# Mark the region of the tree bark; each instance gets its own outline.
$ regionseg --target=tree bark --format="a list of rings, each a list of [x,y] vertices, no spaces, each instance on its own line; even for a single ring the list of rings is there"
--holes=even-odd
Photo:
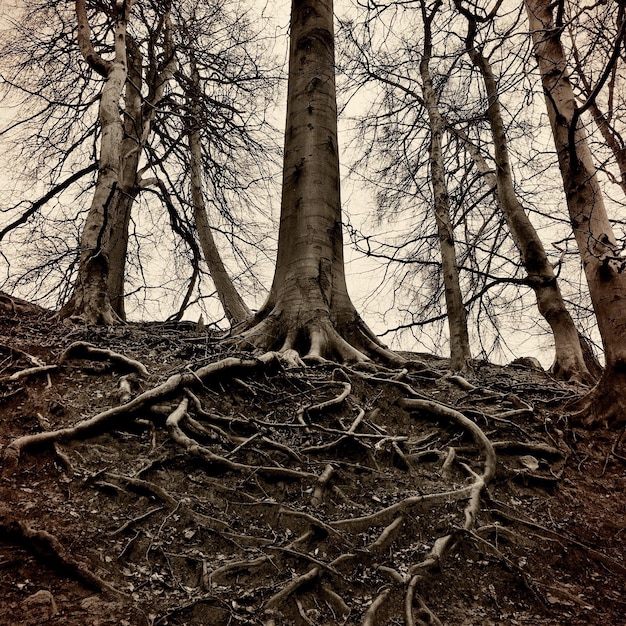
[[[605,367],[602,377],[581,408],[581,415],[588,425],[623,423],[626,418],[626,275],[623,271],[624,263],[607,215],[593,160],[582,124],[573,129],[573,122],[577,120],[575,98],[566,67],[566,59],[560,40],[560,29],[555,28],[551,5],[548,0],[525,0],[527,13],[546,99],[547,108],[556,147],[570,218],[581,257],[605,353]]]
[[[78,25],[78,42],[82,55],[93,70],[106,76],[100,100],[99,116],[101,128],[101,138],[97,180],[92,202],[82,234],[78,274],[71,297],[58,314],[62,317],[79,316],[85,323],[100,324],[112,324],[119,320],[111,306],[107,288],[109,262],[101,244],[109,237],[107,231],[109,227],[108,212],[116,196],[119,177],[119,152],[123,137],[123,127],[119,112],[119,103],[127,77],[126,31],[129,8],[125,2],[118,11],[115,28],[115,49],[113,61],[105,61],[98,56],[90,42],[90,30],[84,0],[76,0],[76,10]]]
[[[113,324],[125,319],[124,287],[129,225],[133,205],[143,185],[139,168],[142,150],[148,138],[157,105],[163,97],[166,84],[173,74],[175,64],[169,14],[164,15],[160,26],[153,35],[156,40],[163,33],[164,64],[154,74],[148,98],[143,98],[141,92],[143,84],[143,59],[138,46],[125,31],[132,1],[121,3],[115,28],[115,55],[113,61],[105,61],[96,53],[90,40],[91,34],[84,0],[76,0],[79,47],[84,58],[91,68],[106,77],[100,101],[100,120],[102,131],[98,168],[99,173],[92,203],[81,238],[81,251],[78,274],[72,295],[60,312],[61,317],[78,317],[89,324]],[[124,95],[124,115],[120,115],[119,102]]]
[[[217,294],[229,323],[233,326],[252,318],[252,313],[235,288],[223,262],[215,241],[209,221],[204,198],[202,178],[202,150],[200,132],[195,119],[192,123],[188,138],[190,154],[190,180],[194,219],[198,236],[205,261],[209,269]],[[200,93],[200,78],[193,57],[190,62],[191,68],[192,94]],[[197,118],[197,106],[194,108],[193,95],[187,95],[192,111]]]
[[[487,114],[490,124],[494,147],[495,174],[487,173],[487,182],[496,187],[498,201],[526,271],[529,285],[534,291],[538,308],[552,330],[555,344],[555,358],[551,371],[558,378],[575,382],[590,383],[594,381],[585,364],[578,332],[566,307],[555,275],[542,242],[519,200],[515,191],[505,128],[499,100],[497,81],[489,60],[474,46],[476,19],[462,8],[459,0],[454,1],[468,19],[467,51],[475,67],[480,71],[485,87],[488,103]],[[476,161],[483,158],[475,148],[470,151]]]
[[[139,168],[142,152],[150,135],[156,108],[163,98],[166,86],[172,77],[176,68],[176,60],[172,38],[172,27],[169,14],[165,14],[158,29],[153,34],[154,40],[149,48],[155,55],[156,41],[163,34],[163,63],[159,67],[155,58],[150,59],[150,64],[156,68],[148,82],[149,93],[146,98],[142,97],[141,90],[145,82],[144,77],[143,59],[140,49],[132,38],[127,38],[128,64],[128,77],[126,85],[124,117],[124,138],[120,151],[120,159],[119,194],[111,212],[111,238],[107,243],[106,253],[109,259],[108,291],[113,309],[122,320],[126,319],[124,291],[130,220],[133,206],[142,189],[146,186]]]
[[[109,260],[109,271],[107,279],[107,289],[112,308],[121,320],[126,320],[124,297],[124,290],[126,259],[128,246],[129,227],[132,207],[140,191],[138,176],[139,160],[141,155],[142,139],[144,132],[144,121],[142,113],[142,102],[141,87],[143,83],[143,60],[140,50],[132,38],[127,37],[127,55],[128,73],[124,98],[124,138],[121,144],[119,156],[120,163],[118,185],[119,191],[109,213],[111,237],[105,242],[105,253]]]
[[[359,317],[348,295],[345,279],[341,214],[334,52],[333,0],[292,0],[287,111],[283,173],[283,185],[277,258],[274,279],[267,301],[239,340],[259,350],[277,349],[283,352],[294,351],[311,359],[335,358],[344,361],[364,361],[374,354],[399,363],[403,360],[383,347]]]
[[[424,103],[428,113],[431,135],[429,149],[430,171],[436,225],[439,239],[450,342],[450,368],[455,371],[467,371],[471,359],[466,314],[460,286],[452,222],[450,216],[450,207],[442,148],[442,139],[445,123],[439,111],[436,92],[433,86],[429,66],[432,54],[431,23],[441,3],[437,3],[428,17],[423,4],[424,38],[424,52],[419,66]]]

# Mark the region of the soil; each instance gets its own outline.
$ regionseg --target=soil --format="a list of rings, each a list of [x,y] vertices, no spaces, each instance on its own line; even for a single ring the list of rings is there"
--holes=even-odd
[[[570,424],[566,405],[585,390],[553,380],[546,372],[521,365],[503,367],[476,361],[472,376],[452,377],[444,359],[415,353],[407,370],[347,367],[329,362],[294,368],[277,358],[258,360],[227,347],[214,336],[189,324],[137,324],[108,328],[61,324],[46,311],[1,298],[0,363],[2,481],[0,488],[0,625],[139,625],[514,624],[625,624],[626,442],[620,430],[587,431]],[[488,475],[490,449],[497,460],[495,477]],[[58,367],[15,376],[21,371],[44,365]],[[142,362],[147,373],[117,354]],[[56,434],[24,440],[19,438],[46,432]],[[110,353],[93,352],[85,342]]]

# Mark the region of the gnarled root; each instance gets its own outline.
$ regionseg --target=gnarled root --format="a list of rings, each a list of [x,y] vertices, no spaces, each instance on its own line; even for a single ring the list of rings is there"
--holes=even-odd
[[[587,427],[592,428],[602,427],[617,428],[626,424],[626,364],[619,364],[610,368],[606,368],[598,384],[588,393],[578,400],[571,403],[568,408],[572,412],[571,417],[573,421]]]
[[[350,323],[333,323],[327,313],[316,311],[307,315],[290,315],[275,308],[271,313],[262,319],[253,320],[252,324],[233,340],[242,347],[247,347],[259,351],[276,350],[280,353],[292,354],[295,350],[305,361],[322,362],[328,359],[344,363],[362,363],[374,358],[383,360],[397,366],[404,364],[406,360],[386,348],[356,314]]]

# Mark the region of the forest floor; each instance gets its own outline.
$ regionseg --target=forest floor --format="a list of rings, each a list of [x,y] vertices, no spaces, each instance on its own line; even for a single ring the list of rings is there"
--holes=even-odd
[[[256,359],[224,347],[213,336],[190,325],[134,324],[106,329],[59,324],[43,311],[0,299],[0,455],[0,625],[227,625],[548,624],[626,625],[626,442],[621,431],[579,429],[569,422],[565,405],[583,391],[533,368],[475,362],[472,376],[452,377],[445,360],[420,353],[406,370],[347,367],[331,363],[289,368],[277,358]],[[96,352],[84,342],[112,352]]]

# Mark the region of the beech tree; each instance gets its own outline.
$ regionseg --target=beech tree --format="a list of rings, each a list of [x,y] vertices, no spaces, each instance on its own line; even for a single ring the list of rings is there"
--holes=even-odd
[[[312,360],[329,358],[344,361],[364,361],[375,355],[394,362],[403,361],[383,346],[360,318],[348,294],[345,277],[337,131],[333,9],[333,0],[293,0],[291,7],[289,69],[281,209],[276,269],[268,299],[240,336],[240,340],[259,350],[278,350],[294,358],[298,354]]]
[[[568,44],[571,50],[572,83],[579,101],[578,111],[586,110],[590,113],[600,132],[603,144],[595,143],[600,148],[609,149],[617,169],[617,174],[605,165],[602,169],[609,179],[619,185],[626,195],[626,146],[623,123],[624,115],[623,70],[626,54],[623,44],[626,25],[626,11],[624,5],[611,3],[597,4],[580,8],[584,16],[584,37],[581,43],[581,29],[572,23],[566,25],[569,36]]]
[[[432,55],[432,23],[443,2],[435,2],[429,12],[423,0],[420,4],[424,29],[423,53],[419,66],[424,103],[427,110],[431,134],[429,147],[430,177],[433,190],[434,213],[439,239],[450,341],[450,349],[451,369],[463,372],[468,369],[471,356],[465,309],[460,286],[453,227],[451,218],[444,160],[442,150],[442,136],[446,125],[440,113],[429,67]]]
[[[354,236],[365,255],[389,261],[385,279],[394,274],[397,285],[394,295],[398,292],[411,303],[398,302],[409,318],[396,329],[411,328],[419,341],[421,333],[433,336],[432,328],[445,318],[451,307],[437,313],[426,297],[439,275],[445,275],[435,245],[439,239],[430,210],[439,200],[429,192],[431,174],[426,167],[432,123],[429,118],[434,117],[439,129],[438,142],[445,160],[443,178],[459,251],[457,265],[463,298],[462,305],[468,312],[475,340],[481,343],[483,354],[490,355],[501,337],[506,337],[510,323],[511,301],[521,302],[527,283],[493,192],[496,188],[493,165],[487,163],[491,138],[483,121],[482,102],[470,67],[464,60],[465,47],[454,44],[459,38],[444,33],[459,33],[464,24],[453,11],[439,10],[433,29],[435,42],[430,52],[432,69],[430,80],[423,80],[424,57],[420,37],[416,45],[414,34],[424,28],[418,14],[424,9],[419,1],[408,4],[385,3],[373,8],[361,18],[363,27],[347,22],[343,31],[347,44],[348,56],[346,72],[351,89],[362,89],[370,99],[373,86],[377,95],[373,105],[359,126],[359,147],[366,156],[356,163],[360,174],[376,188],[380,214],[386,219],[410,220],[416,227],[390,241],[381,236],[358,233]],[[385,6],[391,7],[385,20],[381,16]],[[437,7],[428,3],[428,13]],[[468,135],[477,136],[473,144]],[[434,345],[444,343],[441,337]]]
[[[132,6],[132,2],[123,2],[112,6],[114,27],[112,35],[114,52],[112,60],[105,59],[95,51],[91,38],[91,29],[87,12],[86,0],[77,0],[76,7],[78,42],[82,56],[91,68],[104,78],[99,111],[101,134],[98,175],[90,210],[83,230],[79,268],[72,296],[60,312],[62,317],[81,316],[86,322],[111,324],[115,322],[117,317],[111,305],[107,283],[109,271],[109,259],[103,247],[115,240],[114,232],[111,227],[115,223],[108,216],[119,182],[121,151],[124,135],[123,123],[119,113],[119,102],[123,95],[128,75],[127,42],[127,26]]]
[[[226,316],[232,326],[246,320],[252,316],[251,312],[234,286],[220,255],[209,221],[204,195],[202,169],[203,162],[200,130],[198,126],[201,118],[197,95],[201,89],[200,78],[195,57],[190,50],[191,84],[188,97],[191,114],[190,127],[188,131],[191,197],[193,205],[194,221],[203,254],[208,267],[218,295]]]
[[[118,7],[105,3],[79,2],[78,10],[39,0],[33,12],[15,21],[19,45],[6,45],[2,51],[7,70],[3,69],[8,95],[24,94],[30,110],[43,110],[17,119],[3,131],[15,135],[30,168],[37,158],[43,163],[31,174],[42,186],[32,184],[12,210],[16,217],[0,230],[0,236],[21,242],[27,230],[50,242],[50,250],[38,244],[37,255],[23,257],[24,279],[14,271],[7,282],[17,284],[38,280],[38,297],[43,289],[65,304],[60,313],[94,322],[110,323],[125,318],[124,284],[132,292],[149,291],[138,250],[163,245],[156,240],[163,235],[171,246],[182,245],[168,280],[181,282],[177,275],[186,273],[184,261],[195,244],[186,223],[192,223],[191,200],[186,198],[177,216],[170,210],[174,205],[166,198],[189,186],[189,151],[184,149],[191,115],[185,101],[188,83],[177,68],[184,69],[189,49],[197,46],[203,84],[195,95],[204,145],[212,138],[210,148],[202,148],[202,176],[213,185],[205,197],[212,201],[225,219],[234,220],[227,204],[235,199],[252,212],[259,207],[263,183],[274,155],[264,135],[266,100],[272,97],[271,82],[259,66],[268,59],[256,24],[253,29],[240,8],[227,3],[151,2],[135,1],[125,28],[126,76],[117,108],[123,142],[108,142],[118,152],[116,172],[108,170],[108,176],[115,178],[114,189],[105,200],[106,225],[98,226],[96,195],[94,207],[83,207],[93,185],[103,185],[92,173],[103,163],[100,135],[102,125],[92,109],[101,109],[104,70],[111,59]],[[74,260],[78,244],[70,239],[67,226],[63,240],[64,257],[52,257],[53,239],[49,235],[62,220],[71,220],[80,229],[84,215],[89,215],[87,228],[82,228],[81,258]],[[136,232],[137,224],[158,215],[158,203],[169,212],[173,234],[164,231]],[[29,205],[29,200],[45,183],[40,171],[53,167],[49,190]],[[106,289],[89,312],[84,308],[86,288],[91,283],[93,293]],[[238,230],[239,241],[258,242],[249,235],[258,220],[248,219],[249,228]],[[55,24],[55,43],[46,43],[47,32],[40,24]],[[78,39],[75,32],[78,16],[91,34]],[[190,27],[191,14],[199,16],[192,39],[183,35]],[[58,64],[51,60],[50,46],[64,51]],[[91,257],[100,265],[89,277],[84,272]],[[87,61],[79,51],[78,40],[89,47]],[[248,276],[254,254],[240,266]],[[46,283],[45,275],[61,276],[56,284]],[[98,235],[90,244],[87,236],[93,225]],[[70,278],[73,284],[71,299],[66,294]],[[46,149],[48,136],[56,149]],[[140,219],[130,222],[132,211]],[[126,259],[131,258],[130,278]],[[73,280],[74,270],[79,268],[77,280]],[[104,308],[104,316],[95,312]]]
[[[543,244],[517,196],[514,185],[506,131],[500,103],[498,82],[489,59],[476,44],[478,22],[488,22],[494,18],[502,3],[498,1],[487,15],[480,17],[465,7],[462,0],[455,0],[456,7],[468,20],[468,30],[465,41],[470,58],[482,76],[487,100],[487,112],[493,140],[495,175],[489,171],[479,151],[468,142],[468,147],[472,152],[479,168],[497,189],[497,201],[503,213],[527,274],[528,283],[535,293],[538,309],[551,328],[555,344],[555,360],[551,369],[557,378],[582,382],[591,382],[592,378],[585,364],[578,332],[563,299],[553,268],[549,260]]]
[[[599,383],[583,401],[581,415],[589,425],[623,422],[626,411],[626,330],[623,325],[626,318],[626,278],[622,248],[618,243],[607,215],[602,191],[598,182],[593,156],[589,148],[569,76],[565,53],[560,39],[562,30],[554,18],[553,5],[546,0],[525,0],[529,23],[563,182],[570,219],[581,257],[604,349],[605,368]]]

